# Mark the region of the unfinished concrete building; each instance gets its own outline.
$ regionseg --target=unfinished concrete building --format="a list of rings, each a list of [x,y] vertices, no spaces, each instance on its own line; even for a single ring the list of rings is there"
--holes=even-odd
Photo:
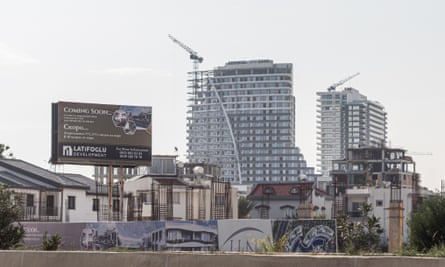
[[[175,168],[175,173],[164,173],[165,170],[149,174],[144,176],[132,178],[126,182],[126,190],[131,196],[129,201],[128,216],[128,220],[203,220],[236,219],[237,215],[236,189],[232,188],[229,182],[222,181],[221,176],[221,168],[213,164],[193,164],[186,163]],[[171,160],[175,160],[175,157],[164,157],[163,161]]]
[[[401,249],[403,237],[407,230],[406,221],[408,215],[416,208],[419,197],[419,175],[416,171],[415,163],[411,157],[406,155],[406,150],[400,149],[390,148],[384,146],[376,147],[351,148],[347,150],[346,158],[333,161],[331,174],[333,178],[334,206],[333,215],[336,217],[343,214],[347,214],[352,220],[361,217],[360,208],[363,203],[373,204],[374,210],[374,215],[381,218],[383,225],[387,227],[388,241],[389,251],[396,251]]]

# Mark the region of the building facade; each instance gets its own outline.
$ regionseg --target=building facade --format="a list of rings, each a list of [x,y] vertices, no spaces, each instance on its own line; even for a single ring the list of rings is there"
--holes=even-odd
[[[420,176],[416,171],[415,163],[412,158],[406,154],[406,150],[382,146],[377,147],[349,148],[345,159],[333,161],[331,174],[333,178],[334,208],[333,213],[335,217],[345,214],[349,215],[352,220],[362,217],[360,209],[364,203],[370,204],[374,207],[373,214],[380,219],[385,228],[389,252],[400,251],[403,242],[407,242],[407,220],[411,214],[416,209],[424,194],[419,186]]]
[[[254,207],[249,214],[249,217],[253,219],[312,219],[315,214],[312,203],[314,182],[302,181],[304,182],[282,183],[260,183],[254,186],[251,193],[248,195],[248,199],[253,202]]]
[[[111,196],[113,205],[110,210],[107,204],[108,200],[108,196],[107,187],[97,183],[92,179],[78,174],[60,173],[56,173],[18,159],[0,159],[0,184],[15,192],[20,197],[22,206],[22,212],[18,221],[25,222],[92,222],[111,219],[116,220],[126,220],[120,216],[119,194],[116,186],[113,186]],[[126,214],[127,199],[124,197],[123,214]]]
[[[220,165],[222,169],[222,177],[227,181],[237,184],[249,184],[261,182],[284,182],[297,181],[303,177],[310,179],[315,179],[314,168],[308,167],[300,150],[295,144],[295,99],[293,92],[292,63],[274,64],[272,60],[232,61],[211,71],[200,72],[199,75],[193,75],[187,120],[188,132],[187,142],[188,148],[188,160],[193,163],[207,162]]]
[[[336,201],[334,217],[345,213],[352,216],[359,213],[361,202],[357,201],[355,202],[348,198],[347,193],[362,188],[372,187],[385,188],[390,188],[391,192],[390,196],[392,201],[401,201],[401,188],[407,188],[411,190],[412,194],[418,195],[417,190],[419,190],[420,175],[416,172],[415,163],[412,158],[406,154],[406,149],[388,148],[384,147],[375,147],[351,148],[347,150],[347,154],[345,159],[333,161],[333,165],[331,173],[335,187],[335,193]]]
[[[318,138],[317,145],[318,151],[318,165],[323,178],[329,178],[329,172],[331,168],[333,160],[341,159],[345,158],[347,149],[369,146],[378,147],[387,142],[387,115],[383,107],[380,103],[368,100],[366,96],[360,94],[358,90],[351,88],[345,88],[343,91],[329,90],[325,92],[318,92],[317,117],[318,128],[317,132]]]
[[[150,220],[154,221],[173,220],[207,220],[230,219],[237,219],[238,210],[237,207],[237,192],[236,188],[232,187],[229,182],[224,182],[220,180],[220,167],[213,164],[200,164],[186,163],[176,168],[176,173],[172,174],[172,168],[152,168],[150,174],[136,177],[126,180],[125,185],[125,191],[129,196],[129,204],[127,218],[128,221],[143,221]],[[161,161],[163,166],[169,166],[169,156],[152,156],[153,158]],[[170,156],[172,162],[176,162],[176,156]]]

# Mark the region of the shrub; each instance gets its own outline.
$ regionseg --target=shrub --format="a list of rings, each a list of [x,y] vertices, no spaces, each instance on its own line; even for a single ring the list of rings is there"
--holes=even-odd
[[[42,242],[42,249],[45,250],[50,251],[54,251],[59,249],[62,243],[62,236],[58,233],[56,233],[47,238],[47,232],[45,232]]]

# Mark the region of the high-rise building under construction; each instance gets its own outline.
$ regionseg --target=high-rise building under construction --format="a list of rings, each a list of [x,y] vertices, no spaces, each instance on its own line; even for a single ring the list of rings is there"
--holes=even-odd
[[[222,177],[232,183],[245,184],[263,182],[278,182],[297,181],[304,178],[310,180],[315,179],[314,168],[308,167],[300,150],[295,144],[295,98],[293,94],[292,63],[274,64],[272,60],[231,61],[222,66],[210,71],[191,72],[189,108],[187,116],[187,134],[188,158],[191,163],[204,162],[219,164],[222,168]]]

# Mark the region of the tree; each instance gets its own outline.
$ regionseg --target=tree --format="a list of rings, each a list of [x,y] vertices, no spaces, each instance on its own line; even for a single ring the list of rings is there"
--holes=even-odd
[[[11,151],[10,153],[10,148],[9,146],[4,144],[0,144],[0,159],[6,158],[10,158],[13,157],[13,153]]]
[[[413,212],[410,220],[408,223],[410,230],[410,245],[418,251],[425,252],[436,246],[445,245],[445,198],[438,196],[434,196],[424,200],[420,208]]]
[[[23,226],[17,222],[21,215],[22,209],[19,197],[12,191],[7,189],[4,185],[0,185],[0,249],[9,249],[14,247],[20,244],[24,236],[25,232]]]
[[[372,208],[371,204],[364,203],[360,209],[361,214],[363,219],[361,221],[353,222],[349,222],[349,218],[347,215],[343,215],[337,218],[337,228],[339,249],[348,253],[353,254],[364,252],[377,252],[379,249],[381,235],[384,231],[379,222],[380,218],[375,217],[375,215],[370,215]]]
[[[253,208],[255,203],[245,197],[241,196],[238,200],[238,218],[243,219],[248,218],[250,212]]]

